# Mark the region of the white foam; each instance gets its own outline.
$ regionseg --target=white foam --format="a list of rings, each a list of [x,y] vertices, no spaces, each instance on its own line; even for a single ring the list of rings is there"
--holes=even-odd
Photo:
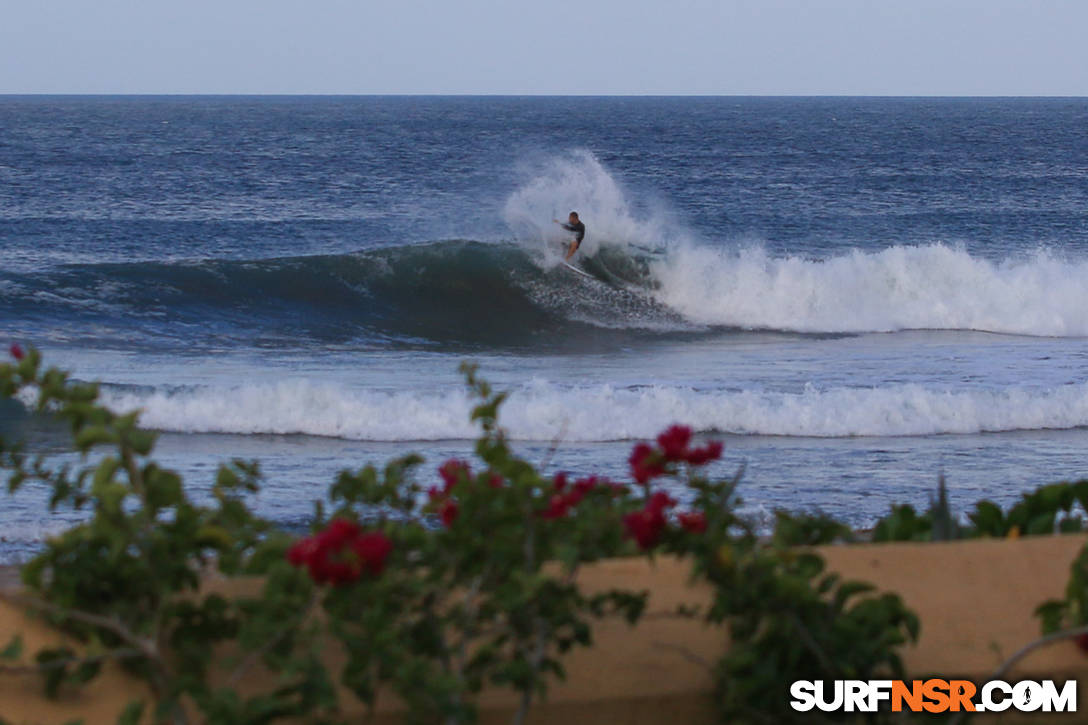
[[[938,243],[918,246],[898,245],[874,251],[853,250],[821,261],[797,256],[770,256],[762,247],[700,242],[660,210],[635,214],[628,192],[590,152],[581,151],[549,159],[531,172],[529,180],[507,199],[503,217],[518,238],[530,244],[564,236],[549,220],[577,208],[588,228],[584,252],[595,255],[602,240],[615,247],[667,249],[665,257],[656,257],[650,268],[658,284],[653,297],[694,324],[806,332],[885,332],[912,329],[958,329],[1040,336],[1088,336],[1088,259],[1067,259],[1044,249],[1027,256],[995,261],[972,256],[963,248]]]
[[[661,285],[656,298],[694,322],[744,328],[818,332],[892,331],[910,329],[961,329],[1043,336],[1088,336],[1088,261],[1069,261],[1042,250],[1027,258],[994,262],[970,256],[965,250],[947,245],[896,246],[873,252],[856,251],[819,262],[794,256],[774,258],[761,249],[723,250],[688,244],[671,249],[667,259],[655,264],[653,271]]]
[[[588,229],[581,250],[588,255],[595,254],[603,240],[616,247],[631,244],[657,244],[661,242],[664,225],[658,214],[639,215],[632,210],[627,192],[591,152],[581,150],[559,157],[551,157],[528,172],[529,179],[509,196],[504,206],[503,217],[518,239],[532,244],[546,240],[557,241],[570,236],[552,223],[553,217],[565,222],[570,211],[577,211]]]
[[[829,437],[917,435],[1043,429],[1063,429],[1088,426],[1088,383],[1047,389],[945,390],[910,384],[871,388],[808,389],[793,393],[719,390],[707,391],[669,384],[633,389],[606,385],[571,387],[537,381],[515,391],[503,408],[502,423],[514,439],[546,442],[558,437],[572,441],[626,440],[650,437],[670,422],[683,422],[699,430],[746,434]],[[104,390],[105,402],[118,410],[143,408],[143,424],[166,431],[253,434],[304,434],[379,441],[470,439],[476,432],[468,422],[470,402],[459,388],[444,392],[379,392],[327,383],[299,380],[221,388],[201,388],[182,393]]]

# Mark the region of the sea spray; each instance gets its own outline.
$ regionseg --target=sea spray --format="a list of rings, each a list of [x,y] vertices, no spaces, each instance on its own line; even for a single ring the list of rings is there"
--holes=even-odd
[[[578,211],[581,219],[587,225],[587,234],[581,250],[583,256],[594,256],[603,244],[621,248],[660,245],[665,241],[668,224],[663,213],[641,214],[634,211],[631,193],[591,152],[580,150],[567,154],[549,157],[526,172],[530,178],[509,195],[503,207],[503,217],[516,239],[528,249],[532,249],[543,241],[557,241],[565,234],[551,223],[553,218],[564,220],[570,211]]]

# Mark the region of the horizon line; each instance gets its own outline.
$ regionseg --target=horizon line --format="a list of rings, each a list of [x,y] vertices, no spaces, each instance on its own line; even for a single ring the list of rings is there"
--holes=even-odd
[[[49,91],[15,92],[0,91],[0,97],[280,97],[372,98],[393,97],[418,98],[424,97],[441,98],[461,97],[470,98],[864,98],[887,99],[999,99],[1031,98],[1046,99],[1088,99],[1088,95],[1036,94],[883,94],[857,93],[576,93],[568,93],[412,92],[333,93],[321,92],[55,92]]]

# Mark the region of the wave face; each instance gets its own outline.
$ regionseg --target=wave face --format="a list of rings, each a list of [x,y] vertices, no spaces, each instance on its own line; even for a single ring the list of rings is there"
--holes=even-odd
[[[770,257],[761,249],[731,251],[693,245],[677,246],[660,258],[604,247],[582,263],[598,280],[584,280],[517,246],[454,241],[385,249],[356,254],[264,260],[81,265],[34,278],[14,278],[0,284],[0,302],[11,311],[11,319],[115,321],[119,325],[143,325],[159,334],[191,334],[194,326],[206,326],[209,335],[238,328],[275,337],[278,333],[330,341],[372,338],[493,345],[527,343],[555,336],[569,339],[592,334],[591,328],[645,331],[695,331],[713,328],[775,330],[806,333],[853,333],[907,330],[970,330],[1035,336],[1076,337],[1088,335],[1088,261],[1067,261],[1042,251],[1018,260],[991,262],[942,244],[851,253],[821,261],[792,257]]]
[[[1088,427],[1088,383],[1045,389],[1018,388],[954,391],[913,384],[868,388],[807,389],[797,393],[716,390],[710,391],[681,386],[628,388],[605,385],[574,388],[538,381],[514,391],[503,408],[502,423],[513,439],[529,441],[614,441],[653,437],[666,421],[682,421],[703,432],[804,437],[906,436]],[[381,392],[337,384],[298,380],[273,383],[167,391],[105,386],[102,399],[117,410],[143,409],[142,423],[167,432],[308,435],[372,441],[415,441],[469,439],[475,435],[468,419],[471,403],[462,390]]]
[[[857,251],[824,260],[771,256],[759,248],[728,250],[683,242],[658,255],[604,242],[580,264],[597,278],[589,281],[557,266],[558,257],[545,250],[535,253],[515,244],[448,241],[347,254],[244,261],[157,262],[68,266],[36,275],[14,275],[0,281],[0,305],[7,319],[27,324],[27,330],[91,326],[95,333],[185,339],[315,340],[320,343],[514,345],[587,344],[607,334],[701,333],[712,329],[829,333],[890,332],[904,330],[970,330],[1031,336],[1076,337],[1088,335],[1088,261],[1065,260],[1042,250],[1017,260],[989,261],[948,245],[898,246],[874,252]]]
[[[356,341],[396,341],[500,345],[593,335],[593,329],[670,330],[694,327],[650,297],[616,285],[617,277],[603,266],[609,253],[599,253],[588,266],[610,283],[585,279],[557,266],[557,256],[534,255],[519,246],[463,241],[448,241],[379,249],[354,254],[281,258],[250,261],[147,262],[126,264],[72,265],[34,276],[15,276],[0,282],[0,304],[10,310],[10,319],[52,323],[88,323],[98,328],[132,328],[154,337],[210,338],[242,335],[266,339],[315,340],[325,343]],[[634,261],[614,255],[616,269],[636,270]]]

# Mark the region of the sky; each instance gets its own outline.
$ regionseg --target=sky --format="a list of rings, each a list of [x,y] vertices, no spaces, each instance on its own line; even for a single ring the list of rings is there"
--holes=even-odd
[[[537,0],[0,0],[0,93],[331,94],[996,95],[1088,95],[1088,0]]]

